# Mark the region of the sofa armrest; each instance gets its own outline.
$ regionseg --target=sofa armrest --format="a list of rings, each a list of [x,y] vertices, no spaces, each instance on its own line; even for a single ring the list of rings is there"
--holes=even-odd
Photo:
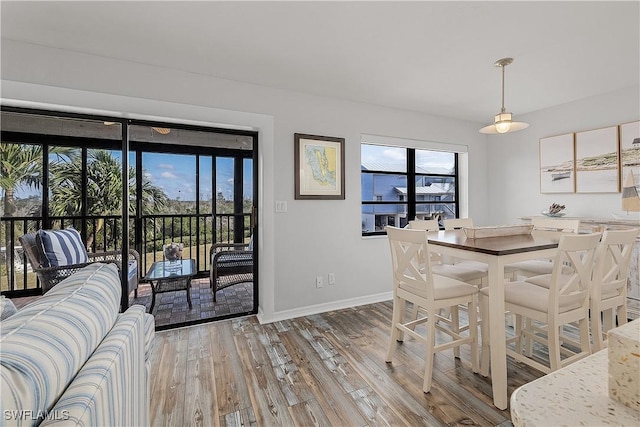
[[[118,317],[114,326],[97,348],[62,395],[50,412],[56,416],[46,420],[40,425],[44,426],[60,424],[67,426],[72,425],[85,426],[89,425],[120,426],[142,426],[150,424],[149,412],[150,406],[149,381],[145,364],[145,307],[135,304]]]

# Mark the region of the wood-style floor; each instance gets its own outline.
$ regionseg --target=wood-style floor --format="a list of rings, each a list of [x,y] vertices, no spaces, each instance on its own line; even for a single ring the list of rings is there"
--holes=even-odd
[[[184,328],[158,332],[152,353],[151,384],[151,420],[153,426],[433,426],[477,425],[482,426],[511,425],[509,412],[499,410],[492,405],[490,379],[473,373],[468,365],[468,346],[463,347],[462,360],[454,359],[452,349],[437,354],[434,367],[434,383],[429,394],[422,393],[425,347],[409,337],[399,345],[392,364],[384,361],[389,336],[392,302],[384,302],[262,325],[252,316]],[[539,372],[510,359],[508,363],[509,395],[519,386],[541,376]]]

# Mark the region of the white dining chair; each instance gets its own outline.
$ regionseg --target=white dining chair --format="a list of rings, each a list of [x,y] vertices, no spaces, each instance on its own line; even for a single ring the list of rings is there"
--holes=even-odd
[[[606,339],[607,332],[616,326],[616,314],[618,326],[627,323],[627,284],[629,276],[630,264],[634,245],[638,236],[639,229],[632,229],[628,230],[608,230],[604,232],[601,242],[596,251],[595,262],[590,298],[591,329],[594,347],[594,351],[599,351],[607,346]]]
[[[419,229],[427,231],[437,231],[440,229],[439,225],[438,220],[434,219],[430,220],[419,219],[415,219],[408,222],[408,228],[415,229]]]
[[[444,219],[443,223],[445,230],[453,230],[462,229],[466,227],[473,227],[473,218],[451,218],[449,219]],[[469,260],[454,260],[453,264],[458,266],[472,269],[478,271],[482,271],[485,275],[485,277],[488,276],[488,265],[485,263]]]
[[[531,260],[505,265],[505,277],[510,278],[515,281],[521,276],[525,277],[529,277],[547,274],[551,274],[553,267],[552,260],[548,259],[542,259],[538,260]],[[532,224],[535,230],[544,230],[552,232],[565,233],[578,233],[581,222],[577,219],[570,219],[539,217],[532,217]],[[565,273],[571,272],[565,268]]]
[[[461,229],[465,227],[473,227],[473,222],[472,218],[450,218],[445,220],[444,218],[443,223],[445,230],[450,230]]]
[[[458,313],[458,305],[462,304],[468,307],[469,312],[476,312],[478,287],[446,277],[433,274],[430,260],[426,233],[422,230],[404,229],[387,226],[386,230],[390,247],[393,276],[393,309],[390,340],[385,362],[391,363],[395,350],[406,334],[426,344],[427,349],[423,382],[423,390],[426,394],[431,389],[434,357],[434,353],[468,344],[470,348],[471,365],[473,372],[478,372],[478,329],[476,316],[469,316],[468,336],[461,335]],[[426,316],[405,321],[406,305],[407,301],[426,310]],[[436,329],[449,336],[452,340],[442,343],[436,344]],[[452,315],[451,321],[438,315],[438,311],[443,308],[450,308]],[[415,327],[420,324],[426,324],[426,335],[416,332]]]
[[[505,284],[505,309],[516,316],[515,336],[507,341],[516,347],[506,346],[508,355],[543,372],[548,373],[591,354],[589,331],[589,294],[594,263],[595,251],[601,236],[600,232],[581,235],[564,234],[560,238],[557,255],[554,259],[552,273],[545,276],[548,287],[530,282],[533,278],[526,281],[513,281]],[[578,322],[580,336],[579,351],[574,351],[561,346],[560,334],[562,325]],[[544,365],[523,352],[523,338],[548,344],[549,366]],[[489,360],[489,340],[484,338],[491,334],[487,326],[483,325],[482,332],[482,371],[486,373]],[[488,302],[489,289],[485,288],[480,291],[482,315],[487,315],[489,311]],[[544,328],[523,328],[523,319],[546,324]],[[541,332],[547,335],[543,337],[534,336]],[[569,267],[571,273],[567,274],[565,267]],[[569,355],[562,360],[561,353]]]
[[[476,266],[470,263],[466,264],[462,262],[454,264],[448,264],[444,263],[441,255],[432,251],[430,257],[433,273],[476,285],[480,286],[487,277],[487,269]],[[428,232],[439,230],[438,220],[413,220],[408,223],[408,228],[413,229],[422,230]],[[483,263],[475,263],[481,266]]]
[[[461,281],[481,288],[488,281],[488,269],[481,263],[467,262],[461,261],[455,264],[451,264],[443,263],[443,256],[434,252],[430,252],[430,257],[432,273],[438,275]],[[439,225],[437,220],[413,220],[408,222],[408,228],[413,229],[423,230],[427,232],[435,231],[439,231]],[[414,305],[412,309],[411,319],[417,319],[419,307]],[[440,315],[444,317],[449,317],[455,314],[443,309],[444,310],[440,310]],[[454,348],[454,355],[459,358],[459,348]],[[459,330],[464,331],[467,327],[463,327]]]

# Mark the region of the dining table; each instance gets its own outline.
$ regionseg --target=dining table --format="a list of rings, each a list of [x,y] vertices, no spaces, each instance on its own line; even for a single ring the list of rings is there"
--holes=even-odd
[[[489,310],[489,318],[481,321],[489,322],[490,334],[490,366],[494,406],[500,409],[506,409],[508,404],[505,313],[504,287],[505,281],[505,265],[517,262],[542,258],[553,258],[556,254],[561,233],[542,230],[534,230],[529,234],[504,235],[496,237],[468,238],[464,230],[428,231],[427,236],[430,252],[438,253],[445,257],[476,261],[488,264]],[[480,372],[485,377],[489,375],[487,356],[483,354]]]

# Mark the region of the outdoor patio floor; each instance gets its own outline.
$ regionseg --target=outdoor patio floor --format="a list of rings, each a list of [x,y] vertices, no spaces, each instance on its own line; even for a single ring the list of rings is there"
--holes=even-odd
[[[231,286],[218,291],[216,303],[214,301],[208,278],[194,279],[191,284],[191,291],[192,309],[189,309],[185,291],[179,291],[163,293],[156,295],[156,303],[153,312],[157,328],[161,327],[165,329],[173,325],[179,325],[188,322],[199,322],[209,319],[214,320],[219,317],[227,317],[237,314],[250,312],[253,307],[253,282],[246,282]],[[151,303],[152,296],[150,284],[143,283],[138,286],[138,297],[134,299],[134,293],[132,292],[129,299],[129,305],[138,304],[144,305],[148,313]],[[11,299],[18,309],[40,298],[39,295],[29,297]]]

